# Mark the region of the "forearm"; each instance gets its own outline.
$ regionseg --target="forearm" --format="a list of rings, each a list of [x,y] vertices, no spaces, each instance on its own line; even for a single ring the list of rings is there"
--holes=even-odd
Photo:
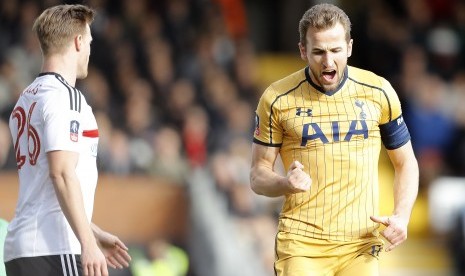
[[[393,214],[403,219],[407,222],[410,220],[410,216],[412,212],[413,206],[417,197],[419,180],[418,164],[410,142],[395,151],[388,151],[390,157],[393,163],[395,173],[394,178],[394,212]]]
[[[263,146],[254,143],[252,151],[252,164],[250,174],[250,182],[251,188],[256,194],[272,197],[276,197],[288,194],[308,191],[311,184],[311,178],[303,171],[304,167],[300,162],[294,161],[291,163],[286,176],[282,176],[274,172],[274,164],[279,152],[279,148]]]
[[[394,182],[394,208],[393,215],[394,215],[408,222],[418,193],[419,177],[418,164],[410,141],[401,147],[394,150],[388,150],[387,152],[393,165],[395,173]]]
[[[412,161],[411,162],[407,162],[397,169],[396,170],[394,182],[394,214],[400,217],[409,221],[410,217],[418,192],[419,175],[417,163]]]
[[[271,197],[276,197],[284,195],[291,192],[289,185],[287,185],[287,178],[279,175],[270,168],[258,165],[252,168],[250,176],[251,187],[254,192],[260,195]]]
[[[104,231],[97,226],[97,225],[92,222],[91,222],[90,226],[91,226],[92,231],[95,236],[97,236],[102,235],[100,234]]]
[[[95,224],[91,222],[90,226],[95,238],[99,244],[104,238],[105,234],[107,234],[107,233]]]
[[[61,208],[67,220],[76,236],[80,242],[82,247],[95,242],[95,238],[93,234],[85,212],[82,195],[79,182],[76,176],[64,174],[63,172],[62,174],[52,177],[56,194]]]

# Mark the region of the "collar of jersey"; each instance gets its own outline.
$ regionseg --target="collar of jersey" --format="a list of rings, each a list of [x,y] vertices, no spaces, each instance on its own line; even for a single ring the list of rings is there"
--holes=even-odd
[[[47,75],[53,75],[57,77],[61,80],[65,81],[67,83],[65,79],[58,73],[54,72],[42,72],[38,74],[38,77],[41,77]]]
[[[335,90],[328,91],[324,91],[322,87],[319,86],[313,82],[310,76],[309,69],[308,65],[305,69],[305,75],[307,80],[314,88],[320,92],[329,96],[331,96],[333,95],[341,89],[344,85],[348,77],[348,67],[346,66],[344,70],[344,75],[342,80],[338,86]]]

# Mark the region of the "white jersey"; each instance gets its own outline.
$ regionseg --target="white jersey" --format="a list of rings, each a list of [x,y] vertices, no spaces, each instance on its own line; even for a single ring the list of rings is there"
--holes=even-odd
[[[35,79],[33,83],[22,92],[10,117],[9,125],[14,145],[19,176],[19,197],[14,218],[9,224],[4,249],[4,260],[8,261],[14,258],[66,254],[81,254],[80,244],[61,210],[49,173],[49,167],[47,157],[47,152],[58,150],[78,152],[79,158],[76,171],[81,187],[86,215],[90,222],[92,215],[95,190],[98,176],[96,163],[98,139],[98,130],[96,121],[91,108],[80,91],[66,82],[63,77],[55,73],[42,73]]]

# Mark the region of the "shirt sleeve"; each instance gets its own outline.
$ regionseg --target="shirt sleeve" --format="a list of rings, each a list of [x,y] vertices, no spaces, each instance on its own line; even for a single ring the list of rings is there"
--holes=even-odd
[[[382,104],[382,114],[380,124],[385,124],[397,118],[402,115],[401,103],[396,92],[390,83],[386,79],[382,78],[382,86],[383,92],[386,96]]]
[[[255,121],[254,142],[260,144],[268,146],[276,147],[280,147],[282,143],[283,131],[280,121],[279,102],[279,98],[276,94],[271,86],[265,90],[259,101],[256,111],[255,117]]]
[[[385,147],[389,150],[396,149],[402,146],[408,142],[411,138],[406,124],[402,116],[401,104],[397,94],[391,85],[387,80],[383,79],[383,86],[384,92],[386,96],[386,100],[383,104],[381,120],[380,127],[381,138]]]
[[[44,109],[44,147],[46,152],[57,150],[64,150],[76,152],[79,152],[80,146],[79,144],[82,133],[82,118],[81,113],[69,107],[70,106],[68,93],[55,93],[58,91],[54,91],[54,96],[50,97],[48,101],[45,102]]]

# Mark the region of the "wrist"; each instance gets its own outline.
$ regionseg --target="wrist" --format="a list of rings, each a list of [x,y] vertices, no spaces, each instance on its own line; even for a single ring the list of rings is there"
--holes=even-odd
[[[289,178],[289,174],[287,177],[282,177],[281,179],[281,183],[280,185],[285,192],[285,194],[292,193],[294,189],[294,188]]]
[[[80,239],[81,248],[87,248],[96,244],[96,239],[92,232],[90,233],[84,237]]]
[[[410,214],[408,214],[400,212],[395,212],[391,215],[401,220],[406,222],[407,223],[409,222],[410,218]]]

